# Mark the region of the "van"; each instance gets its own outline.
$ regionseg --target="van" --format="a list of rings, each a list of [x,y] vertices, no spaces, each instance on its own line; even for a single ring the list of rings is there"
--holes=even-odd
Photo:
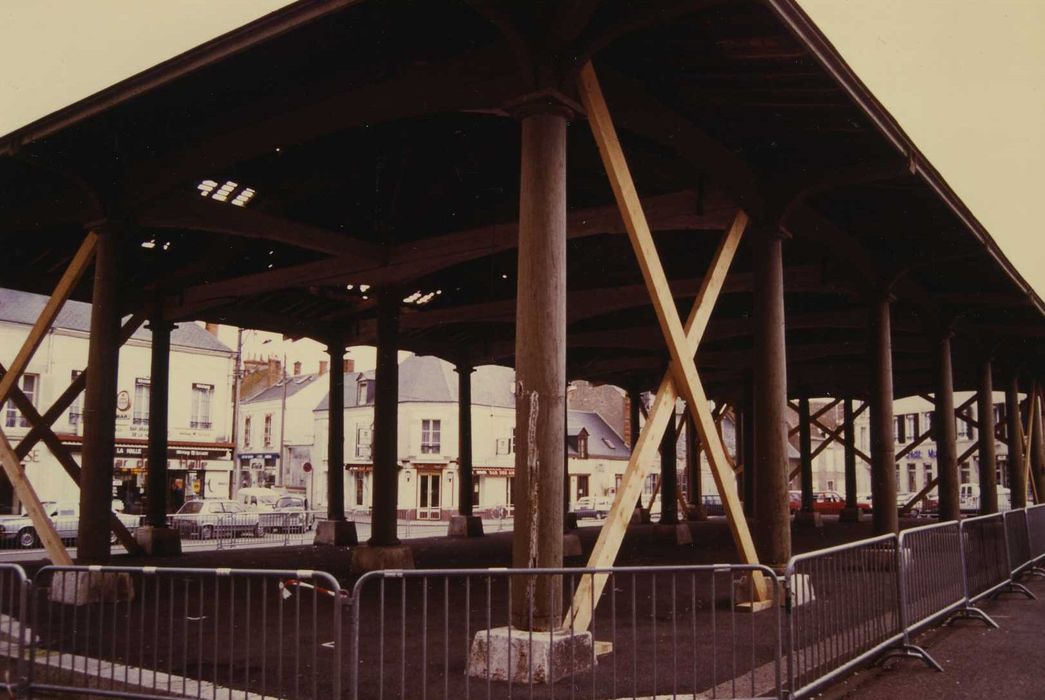
[[[274,489],[261,487],[246,487],[239,490],[236,496],[236,501],[249,510],[272,510],[283,493]]]

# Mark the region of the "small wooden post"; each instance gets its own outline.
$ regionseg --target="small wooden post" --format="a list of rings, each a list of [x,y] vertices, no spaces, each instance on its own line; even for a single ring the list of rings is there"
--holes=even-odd
[[[991,360],[987,358],[980,363],[979,385],[977,396],[979,465],[980,498],[979,509],[980,514],[990,514],[998,512],[996,473],[995,420],[993,402],[993,385]]]

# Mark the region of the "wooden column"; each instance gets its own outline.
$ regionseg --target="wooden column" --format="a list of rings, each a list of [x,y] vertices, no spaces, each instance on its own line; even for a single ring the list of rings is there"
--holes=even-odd
[[[84,432],[80,493],[80,517],[78,525],[77,558],[79,564],[107,564],[110,559],[109,523],[112,498],[112,485],[115,451],[115,429],[120,320],[119,285],[120,277],[120,230],[115,226],[108,226],[100,233],[95,258],[88,356],[89,368],[83,408]]]
[[[459,453],[458,460],[458,511],[461,516],[472,516],[474,507],[473,498],[473,460],[471,394],[471,375],[474,370],[468,362],[461,361],[456,366],[456,371],[458,375],[458,388],[459,398],[458,405],[459,423],[458,432],[459,442],[458,449]]]
[[[762,229],[753,239],[753,292],[754,348],[752,384],[754,392],[754,473],[756,543],[761,560],[772,566],[784,566],[791,555],[791,540],[788,486],[786,349],[784,327],[784,306],[782,236],[777,229]]]
[[[977,402],[979,466],[978,470],[980,489],[980,499],[979,510],[980,514],[989,514],[998,512],[996,473],[995,422],[993,406],[993,382],[991,360],[985,359],[980,366]]]
[[[740,452],[740,461],[743,470],[741,476],[741,490],[743,501],[743,511],[749,519],[754,517],[755,511],[756,495],[754,484],[756,473],[756,467],[754,457],[754,412],[751,405],[751,391],[746,391],[745,403],[740,413],[738,422],[735,426],[737,445]]]
[[[687,410],[685,427],[686,447],[687,482],[688,482],[687,497],[691,506],[699,512],[703,504],[701,457],[701,444],[691,412]]]
[[[641,396],[638,389],[633,388],[628,390],[629,411],[630,433],[630,443],[629,447],[634,450],[637,444],[640,431],[640,406]]]
[[[891,300],[887,297],[872,301],[869,322],[871,366],[870,371],[870,432],[873,529],[876,534],[898,533],[898,516],[896,494],[894,439],[893,430],[893,382],[891,348]]]
[[[170,341],[173,325],[158,315],[148,324],[151,331],[151,356],[148,439],[147,500],[147,511],[146,524],[155,527],[166,527],[168,476],[168,436]]]
[[[807,513],[814,513],[814,490],[812,460],[810,409],[809,399],[802,396],[799,400],[799,447],[801,462],[800,477],[801,481],[802,501],[801,511]]]
[[[549,111],[521,114],[522,130],[516,333],[516,405],[515,518],[512,559],[514,568],[563,566],[563,458],[565,447],[564,413],[566,377],[566,115],[560,111]],[[532,586],[513,586],[513,623],[521,629],[531,629],[541,630],[556,628],[562,620],[561,577],[539,577]]]
[[[944,521],[960,519],[958,460],[957,451],[950,334],[948,333],[937,340],[935,408],[934,420],[936,431],[937,467],[939,502],[939,520]]]
[[[856,442],[855,417],[852,398],[844,400],[843,409],[844,431],[844,472],[846,508],[854,509],[858,507],[856,464]]]
[[[399,468],[398,459],[398,321],[400,298],[395,288],[381,291],[378,302],[376,376],[374,411],[374,427],[372,440],[373,472],[373,504],[371,521],[372,533],[369,544],[373,546],[398,546],[397,523]]]
[[[327,481],[327,519],[333,521],[345,521],[344,480],[345,466],[344,453],[344,425],[345,387],[344,383],[345,367],[344,359],[345,345],[341,339],[329,341],[327,349],[329,359],[328,440]]]
[[[677,478],[677,439],[676,418],[673,411],[671,418],[668,422],[660,445],[661,475],[661,487],[660,491],[661,507],[660,523],[673,525],[678,523],[677,491],[678,487]]]
[[[1039,382],[1036,386],[1037,391],[1032,395],[1032,408],[1031,412],[1033,429],[1031,446],[1032,452],[1032,476],[1035,487],[1034,491],[1037,504],[1045,503],[1045,435],[1043,435],[1043,418],[1041,408],[1041,385]],[[1033,410],[1036,403],[1037,409]]]
[[[1014,373],[1006,387],[1006,409],[1008,453],[1007,460],[1012,509],[1022,508],[1026,506],[1027,483],[1024,466],[1024,449],[1023,445],[1024,435],[1021,416],[1019,396],[1019,377]]]

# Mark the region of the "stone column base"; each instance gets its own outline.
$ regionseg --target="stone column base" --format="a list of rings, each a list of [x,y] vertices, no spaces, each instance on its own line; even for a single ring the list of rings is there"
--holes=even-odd
[[[343,520],[319,520],[317,524],[314,545],[352,546],[358,544],[358,537],[354,522]]]
[[[593,640],[590,632],[576,632],[571,635],[569,630],[544,631],[532,633],[515,628],[504,627],[478,631],[473,639],[468,662],[468,676],[517,683],[529,683],[531,678],[534,684],[553,684],[564,678],[590,670],[593,664]]]
[[[467,516],[458,514],[450,517],[448,532],[448,537],[480,537],[484,535],[482,519],[478,516],[472,515]]]
[[[577,529],[578,525],[578,518],[576,513],[571,512],[565,514],[564,519],[564,531],[568,532]]]
[[[795,512],[794,521],[796,526],[809,527],[823,527],[822,514],[817,512],[801,511],[802,510]]]
[[[354,574],[362,574],[370,571],[415,569],[411,548],[405,545],[378,546],[363,544],[352,548],[351,553],[350,572]]]
[[[839,518],[840,522],[861,522],[864,518],[863,510],[858,507],[854,508],[848,508],[848,507],[841,510],[839,514]]]
[[[182,552],[180,532],[168,527],[158,527],[146,525],[137,528],[135,532],[135,538],[143,553],[150,556],[169,556],[180,555]]]
[[[133,580],[128,573],[76,570],[78,571],[57,571],[53,575],[49,592],[49,600],[53,602],[77,606],[100,602],[129,602],[135,599]]]
[[[693,521],[706,521],[708,518],[706,507],[702,504],[692,504],[688,507],[687,516],[688,520]]]
[[[676,524],[660,524],[656,526],[655,531],[657,538],[672,541],[677,545],[687,545],[693,543],[692,534],[687,523],[678,523]]]
[[[568,533],[563,536],[563,558],[575,557],[579,557],[583,556],[583,552],[578,534]]]

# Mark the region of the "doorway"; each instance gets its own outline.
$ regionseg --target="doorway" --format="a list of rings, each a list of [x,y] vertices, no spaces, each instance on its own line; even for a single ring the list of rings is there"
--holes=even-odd
[[[440,501],[440,491],[441,473],[419,473],[418,484],[419,493],[418,498],[417,518],[421,520],[437,520],[441,518]]]

